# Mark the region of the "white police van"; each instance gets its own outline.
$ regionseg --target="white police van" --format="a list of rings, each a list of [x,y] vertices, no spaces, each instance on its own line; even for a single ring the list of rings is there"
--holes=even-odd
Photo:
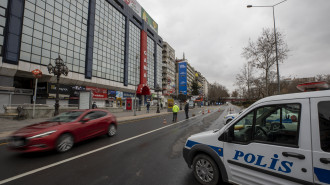
[[[277,184],[281,185],[288,184],[330,184],[330,90],[320,91],[273,96],[262,99],[253,104],[231,122],[219,130],[205,132],[190,136],[187,140],[183,152],[183,156],[189,167],[193,168],[193,173],[196,179],[202,184],[216,184],[221,181],[239,184]]]

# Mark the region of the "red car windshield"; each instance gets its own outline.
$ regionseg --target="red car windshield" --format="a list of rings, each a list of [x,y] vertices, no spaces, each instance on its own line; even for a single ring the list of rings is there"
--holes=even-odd
[[[65,112],[58,115],[54,117],[49,120],[51,122],[71,122],[75,120],[82,114],[83,114],[83,111],[68,111],[70,112]]]

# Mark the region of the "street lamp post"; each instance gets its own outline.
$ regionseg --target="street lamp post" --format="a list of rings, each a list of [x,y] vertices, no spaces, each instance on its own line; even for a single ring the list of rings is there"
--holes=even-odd
[[[57,76],[56,91],[55,108],[54,116],[58,115],[59,113],[59,83],[60,77],[62,74],[66,76],[67,76],[69,71],[68,68],[62,59],[61,59],[59,55],[58,58],[55,59],[55,66],[52,65],[51,62],[47,65],[48,70],[50,74],[54,73],[54,76]]]
[[[134,105],[135,105],[134,108],[134,116],[136,116],[136,109],[137,107],[136,98],[137,92],[136,94],[138,83],[136,81],[138,78],[137,76],[138,72],[137,73],[138,67],[138,54],[136,54],[136,62],[135,69],[136,67],[135,74],[136,72],[135,78],[135,90]]]
[[[280,94],[280,80],[279,69],[278,56],[277,41],[276,31],[275,20],[275,16],[274,7],[288,0],[284,0],[274,5],[270,6],[257,6],[247,5],[247,8],[258,7],[272,7],[273,11],[273,15],[274,29],[275,42],[276,58],[277,73],[278,89],[278,94]]]
[[[159,93],[161,90],[160,85],[159,87],[158,83],[155,89],[155,90],[157,93],[157,109],[156,113],[160,113],[159,104]]]

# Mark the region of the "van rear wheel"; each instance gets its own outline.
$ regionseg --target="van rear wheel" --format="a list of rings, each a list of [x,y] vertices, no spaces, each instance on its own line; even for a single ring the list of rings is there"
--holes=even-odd
[[[193,172],[195,177],[198,182],[204,185],[215,185],[218,183],[219,179],[219,174],[220,176],[219,170],[216,164],[213,159],[212,159],[208,156],[204,154],[200,154],[196,156],[193,161]]]

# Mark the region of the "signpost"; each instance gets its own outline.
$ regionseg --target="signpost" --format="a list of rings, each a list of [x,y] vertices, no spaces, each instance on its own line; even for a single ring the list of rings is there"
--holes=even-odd
[[[37,88],[38,78],[41,78],[42,77],[42,73],[41,70],[37,69],[33,69],[35,70],[31,71],[35,78],[35,87],[33,99],[33,111],[32,118],[36,117],[35,116],[35,110],[36,98]]]

